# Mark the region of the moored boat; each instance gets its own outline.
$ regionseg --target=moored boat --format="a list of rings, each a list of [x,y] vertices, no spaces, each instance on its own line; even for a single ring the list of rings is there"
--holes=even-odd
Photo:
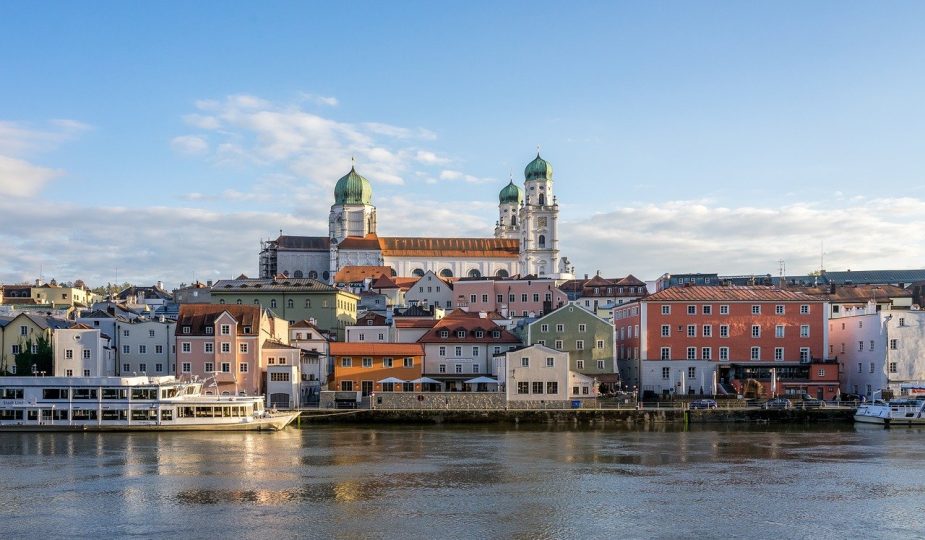
[[[173,377],[0,377],[0,431],[146,431],[281,430],[298,417],[298,412],[276,412],[265,410],[263,396],[202,395],[203,381],[180,381]]]
[[[886,426],[900,426],[925,425],[925,397],[921,396],[914,397],[904,397],[891,400],[889,402],[877,401],[859,406],[854,416],[855,422],[876,424]]]

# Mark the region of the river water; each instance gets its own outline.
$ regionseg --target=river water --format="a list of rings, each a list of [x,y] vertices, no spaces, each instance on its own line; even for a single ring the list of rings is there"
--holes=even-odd
[[[739,426],[645,431],[478,427],[310,427],[273,433],[140,433],[0,434],[0,530],[5,538],[83,537],[258,538],[776,538],[922,538],[925,531],[925,430],[854,427],[845,425],[818,429],[746,428]]]

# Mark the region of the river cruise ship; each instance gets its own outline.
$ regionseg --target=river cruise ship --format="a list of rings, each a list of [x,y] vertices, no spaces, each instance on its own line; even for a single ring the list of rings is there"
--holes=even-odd
[[[203,395],[203,381],[184,381],[171,377],[15,377],[0,377],[0,431],[53,431],[84,430],[91,431],[250,430],[280,430],[293,421],[298,412],[276,413],[265,410],[262,396]]]
[[[925,425],[925,396],[916,396],[914,397],[905,397],[894,399],[888,402],[878,401],[868,404],[862,404],[857,410],[854,416],[855,422],[877,424],[887,426],[900,426]]]

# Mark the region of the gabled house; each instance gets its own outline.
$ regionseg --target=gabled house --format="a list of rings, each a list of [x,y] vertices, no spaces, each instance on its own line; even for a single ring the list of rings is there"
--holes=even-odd
[[[392,326],[385,316],[373,312],[369,312],[358,318],[356,325],[346,327],[346,342],[393,342],[393,335]]]
[[[427,306],[443,308],[449,310],[454,307],[454,294],[452,281],[448,278],[442,278],[432,271],[427,271],[410,286],[404,296],[406,302],[410,305],[415,304],[421,306]]]
[[[567,352],[569,356],[569,369],[590,376],[616,373],[615,362],[613,326],[607,321],[597,316],[576,303],[571,303],[531,322],[527,327],[526,343],[532,345],[543,345],[562,352]]]

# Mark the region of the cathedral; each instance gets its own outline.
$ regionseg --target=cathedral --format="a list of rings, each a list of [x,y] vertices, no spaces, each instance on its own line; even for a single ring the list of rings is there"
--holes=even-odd
[[[347,266],[388,266],[394,276],[423,276],[428,270],[447,278],[511,277],[531,275],[556,279],[570,279],[572,271],[567,258],[560,256],[558,240],[558,205],[554,195],[552,165],[538,156],[525,167],[523,189],[512,181],[499,192],[499,215],[493,238],[384,237],[376,235],[377,215],[373,205],[371,184],[352,167],[349,173],[338,180],[334,190],[334,202],[329,213],[329,232],[328,237],[280,235],[277,239],[262,242],[259,260],[261,278],[268,278],[281,274],[296,278],[312,278],[330,282],[338,270]]]

